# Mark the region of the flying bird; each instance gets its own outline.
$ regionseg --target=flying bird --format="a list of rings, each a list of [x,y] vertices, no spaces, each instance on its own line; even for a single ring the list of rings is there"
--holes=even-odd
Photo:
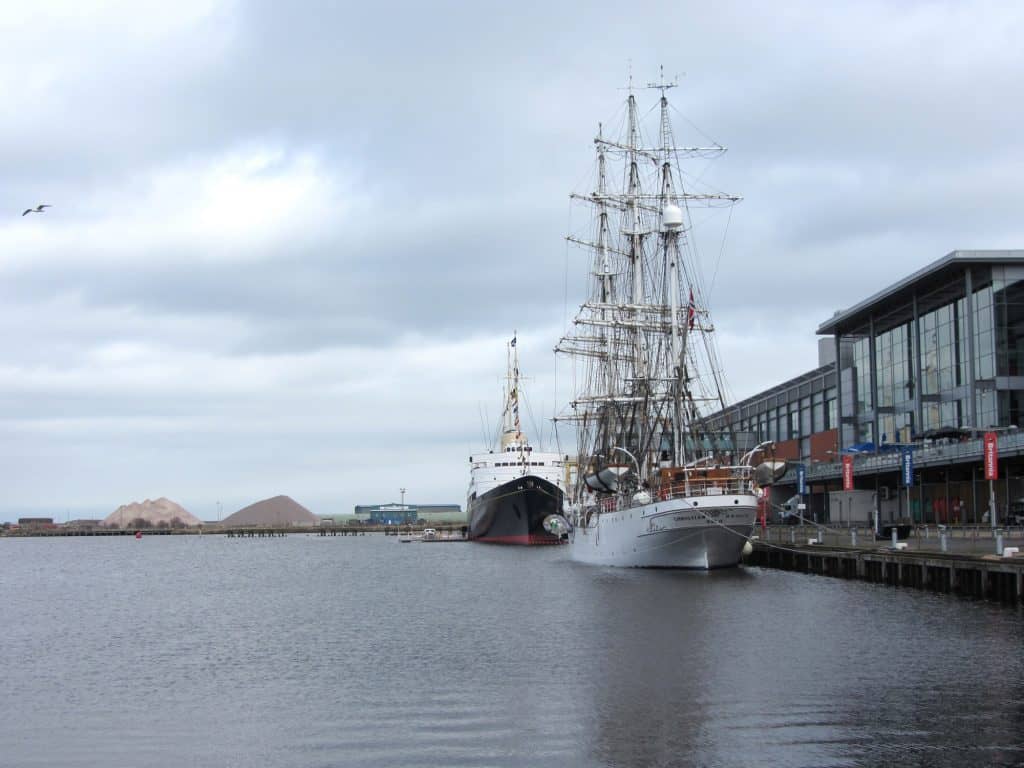
[[[43,213],[45,208],[52,207],[50,204],[39,204],[34,208],[30,208],[25,210],[22,214],[22,217],[30,213]]]

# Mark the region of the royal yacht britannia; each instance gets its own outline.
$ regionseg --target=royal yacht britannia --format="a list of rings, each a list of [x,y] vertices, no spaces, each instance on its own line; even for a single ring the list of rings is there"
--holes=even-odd
[[[561,454],[534,450],[522,430],[519,411],[522,394],[516,338],[514,336],[507,348],[507,367],[505,398],[500,435],[497,445],[486,452],[470,455],[470,482],[467,494],[468,539],[491,543],[529,545],[565,543],[568,527],[564,517],[565,461]]]

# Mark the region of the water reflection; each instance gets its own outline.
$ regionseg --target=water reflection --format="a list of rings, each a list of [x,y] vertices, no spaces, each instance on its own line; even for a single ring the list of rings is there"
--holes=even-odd
[[[1024,765],[1024,673],[1020,611],[928,593],[776,571],[742,570],[706,574],[593,568],[570,563],[564,549],[525,550],[474,545],[400,545],[383,537],[329,540],[307,537],[242,542],[213,537],[153,537],[148,540],[0,541],[0,570],[7,595],[0,603],[0,643],[8,660],[0,685],[0,764],[60,766],[95,765],[442,766],[729,766]]]
[[[594,760],[604,765],[777,765],[796,766],[906,764],[916,765],[1018,764],[1023,760],[1020,613],[985,604],[801,575],[754,570],[729,573],[691,574],[631,572],[627,575],[602,573],[595,581],[593,650]]]

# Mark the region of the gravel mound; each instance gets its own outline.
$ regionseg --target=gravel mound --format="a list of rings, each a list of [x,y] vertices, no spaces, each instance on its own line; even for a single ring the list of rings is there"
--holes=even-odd
[[[133,502],[119,507],[102,521],[102,525],[123,528],[140,527],[138,521],[142,521],[152,527],[185,525],[194,526],[202,525],[201,521],[178,504],[166,498],[162,497],[156,500],[147,499],[142,502]]]
[[[301,525],[319,525],[319,519],[303,506],[287,496],[281,495],[257,502],[238,511],[224,519],[222,524],[226,526],[278,526]]]

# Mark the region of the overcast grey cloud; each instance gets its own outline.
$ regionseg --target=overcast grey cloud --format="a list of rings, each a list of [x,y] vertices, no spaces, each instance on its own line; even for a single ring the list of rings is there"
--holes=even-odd
[[[688,141],[708,135],[730,150],[701,174],[701,181],[745,197],[732,213],[707,212],[698,245],[733,396],[751,394],[816,365],[815,327],[833,313],[955,248],[1021,248],[1024,159],[1021,136],[1024,12],[1017,3],[633,3],[552,3],[134,2],[0,4],[0,174],[0,317],[6,330],[0,364],[0,520],[35,513],[98,517],[131,500],[168,495],[203,519],[285,492],[320,514],[350,511],[354,504],[397,499],[400,486],[417,502],[462,502],[468,451],[480,449],[498,414],[505,341],[517,330],[531,398],[530,432],[551,436],[548,418],[566,394],[568,378],[549,354],[583,289],[586,258],[562,239],[577,226],[566,196],[589,190],[595,125],[617,119],[630,69],[637,83],[679,73],[677,128]],[[41,202],[54,204],[45,214],[21,217],[21,210]]]

